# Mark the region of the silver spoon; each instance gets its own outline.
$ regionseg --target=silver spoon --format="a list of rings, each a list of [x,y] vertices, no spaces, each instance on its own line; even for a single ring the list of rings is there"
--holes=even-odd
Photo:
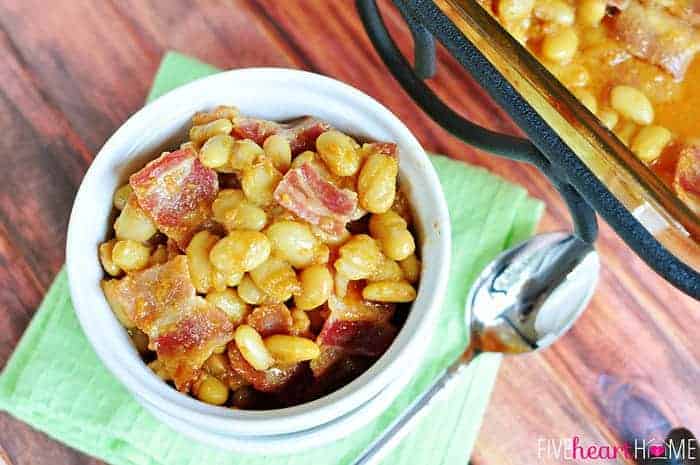
[[[482,272],[471,289],[466,302],[465,320],[470,332],[470,340],[463,355],[443,372],[430,387],[423,393],[381,434],[368,446],[352,465],[377,465],[412,429],[428,411],[431,405],[446,394],[456,378],[463,372],[474,357],[483,352],[517,354],[535,351],[551,344],[567,332],[581,314],[590,300],[597,283],[600,265],[598,255],[590,245],[567,233],[556,232],[538,235],[499,255]]]

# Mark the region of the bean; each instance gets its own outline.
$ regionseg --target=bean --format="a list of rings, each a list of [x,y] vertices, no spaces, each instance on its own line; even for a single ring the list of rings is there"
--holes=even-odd
[[[329,298],[333,288],[333,279],[330,272],[326,266],[322,265],[313,265],[303,270],[300,275],[301,290],[299,294],[294,297],[295,305],[302,310],[310,310],[324,304]]]
[[[641,128],[632,141],[631,149],[640,159],[646,163],[650,163],[659,158],[664,148],[668,145],[672,138],[671,132],[664,127],[651,125]]]
[[[534,11],[535,16],[539,19],[564,25],[569,25],[573,24],[575,16],[574,8],[570,5],[560,0],[549,0],[547,1],[541,1],[535,6]]]
[[[224,405],[228,399],[229,391],[226,385],[216,378],[212,376],[204,375],[204,379],[198,385],[196,394],[198,399],[206,403],[214,405]]]
[[[231,232],[225,237],[216,243],[212,248],[209,255],[212,264],[221,271],[236,271],[245,272],[253,269],[266,261],[270,254],[271,250],[270,240],[263,234],[257,231],[239,230]]]
[[[112,252],[112,259],[115,265],[128,272],[135,271],[145,268],[148,264],[150,253],[150,248],[142,243],[131,240],[120,240],[114,244]]]
[[[276,255],[292,264],[296,268],[300,269],[308,266],[315,260],[320,244],[312,232],[308,224],[297,221],[282,220],[276,222],[266,229],[265,233],[270,240],[273,251]]]
[[[368,300],[382,302],[404,303],[413,301],[416,297],[416,290],[406,281],[380,281],[367,284],[363,290],[362,294],[363,298]]]
[[[398,160],[394,157],[380,153],[371,153],[363,165],[358,178],[357,187],[360,205],[366,210],[372,213],[383,213],[389,210],[394,201],[396,193],[396,185],[398,173]]]
[[[419,280],[421,269],[421,263],[418,259],[415,254],[411,254],[403,260],[402,259],[399,263],[403,271],[405,277],[408,282],[415,284]]]
[[[114,207],[118,210],[123,210],[127,203],[129,198],[133,192],[133,190],[129,184],[125,184],[116,190],[113,197],[113,203]]]
[[[582,0],[579,5],[577,13],[579,21],[583,24],[590,27],[595,27],[599,26],[606,13],[606,0]]]
[[[361,159],[359,151],[360,147],[354,139],[336,130],[331,130],[325,132],[318,137],[316,141],[317,152],[328,167],[330,171],[339,176],[353,176],[360,168]]]
[[[267,349],[278,363],[285,364],[291,364],[314,359],[320,355],[320,348],[311,340],[303,337],[286,335],[273,335],[265,339],[264,342]]]
[[[236,329],[234,337],[235,343],[244,359],[256,370],[266,370],[272,366],[275,361],[270,352],[267,348],[258,332],[253,328],[247,324],[243,324]]]
[[[233,124],[229,119],[221,118],[202,125],[195,125],[190,129],[189,136],[192,142],[199,144],[216,135],[221,134],[229,134],[233,128]]]
[[[545,58],[553,61],[562,63],[571,61],[575,54],[578,48],[579,42],[578,36],[573,28],[566,27],[546,36],[542,43],[542,53]]]
[[[631,120],[640,125],[648,125],[652,123],[654,119],[654,111],[651,103],[647,97],[640,91],[633,87],[625,85],[618,85],[611,90],[611,104],[613,108],[626,118]]]
[[[500,0],[497,5],[498,17],[505,22],[511,22],[526,18],[532,11],[535,4],[535,0]]]
[[[294,293],[299,291],[300,286],[295,273],[293,269],[289,263],[281,259],[271,255],[267,260],[250,271],[250,277],[259,289],[275,303],[281,303],[291,298]]]
[[[206,141],[201,149],[199,153],[199,159],[204,166],[215,169],[226,165],[232,155],[234,143],[234,139],[229,134],[217,134]]]
[[[111,240],[103,243],[99,247],[99,257],[104,270],[111,276],[119,276],[122,272],[121,268],[115,264],[112,258],[113,248],[116,242],[115,238]]]
[[[291,149],[289,141],[280,135],[271,135],[264,141],[263,148],[266,154],[271,160],[276,169],[283,173],[284,173],[290,168],[291,162]]]
[[[221,105],[208,112],[197,112],[192,118],[193,125],[202,125],[223,118],[233,120],[239,115],[239,111],[236,107]]]
[[[201,231],[194,235],[186,249],[186,253],[191,281],[197,292],[202,293],[208,293],[214,284],[214,279],[213,275],[214,271],[209,256],[211,250],[220,239],[219,237],[207,231]]]
[[[360,234],[353,237],[339,249],[339,253],[340,257],[334,262],[334,267],[338,273],[352,280],[363,279],[367,279],[375,274],[384,260],[384,258],[375,240],[369,236],[364,234]]]
[[[212,292],[206,295],[206,300],[214,305],[225,313],[226,313],[229,319],[234,325],[238,325],[242,323],[250,312],[250,306],[240,297],[235,289],[225,289],[224,291]]]
[[[232,152],[230,160],[230,168],[233,170],[242,171],[252,167],[256,160],[265,154],[264,150],[258,144],[251,140],[247,139],[236,140],[232,148]]]
[[[114,224],[115,232],[117,239],[131,240],[139,242],[146,242],[157,232],[157,228],[148,215],[141,208],[137,202],[136,198],[133,194],[124,207]]]
[[[262,160],[251,167],[243,171],[243,175],[241,179],[241,185],[247,199],[259,206],[267,206],[273,202],[273,194],[275,189],[282,178],[282,174],[274,167],[271,161],[267,160]]]

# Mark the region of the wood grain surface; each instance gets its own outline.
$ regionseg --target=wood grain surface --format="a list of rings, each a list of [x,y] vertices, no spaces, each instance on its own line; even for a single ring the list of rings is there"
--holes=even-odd
[[[301,68],[338,78],[377,98],[401,118],[428,149],[479,165],[527,187],[530,193],[548,203],[541,231],[567,228],[566,210],[553,189],[536,170],[473,150],[447,134],[420,111],[393,80],[370,45],[350,0],[308,0],[172,1],[2,0],[0,4],[0,273],[0,366],[4,365],[64,258],[65,233],[72,200],[90,160],[113,131],[141,106],[163,53],[172,48],[220,67],[277,66]],[[602,280],[594,300],[581,321],[562,341],[540,354],[505,360],[472,460],[474,464],[562,463],[562,459],[538,452],[539,440],[578,437],[586,444],[615,444],[654,433],[665,435],[671,427],[684,426],[700,434],[700,305],[661,280],[603,224],[598,246],[603,262]],[[435,91],[465,115],[486,126],[506,132],[518,133],[512,122],[443,50],[439,50],[439,74],[430,82]],[[67,448],[6,415],[0,415],[0,445],[15,465],[91,464],[99,462]],[[411,43],[398,13],[384,0],[385,18],[406,52]]]

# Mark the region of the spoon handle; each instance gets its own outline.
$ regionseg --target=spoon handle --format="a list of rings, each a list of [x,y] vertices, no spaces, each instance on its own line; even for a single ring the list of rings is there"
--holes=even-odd
[[[395,446],[400,443],[403,439],[429,410],[431,405],[433,405],[448,393],[453,382],[468,365],[468,359],[461,357],[439,375],[430,387],[420,395],[367,447],[351,465],[377,465]]]

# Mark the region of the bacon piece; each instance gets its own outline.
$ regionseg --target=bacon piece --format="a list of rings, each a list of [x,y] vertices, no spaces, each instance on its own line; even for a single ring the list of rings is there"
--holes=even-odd
[[[314,377],[319,378],[324,377],[328,372],[328,371],[345,357],[345,353],[341,348],[333,346],[322,345],[320,355],[314,359],[310,361],[310,367]]]
[[[694,211],[700,215],[700,145],[690,145],[682,150],[679,158],[674,181],[674,188],[681,199]]]
[[[272,304],[270,305],[264,305],[257,308],[247,317],[247,323],[251,326],[264,338],[276,334],[290,334],[293,324],[293,319],[291,313],[284,304]]]
[[[387,142],[374,142],[363,144],[362,149],[363,153],[365,157],[373,153],[378,153],[390,156],[395,158],[398,157],[398,148],[395,143]]]
[[[255,389],[265,392],[277,392],[284,388],[300,371],[302,368],[301,364],[295,364],[284,366],[274,366],[266,370],[259,371],[252,367],[243,357],[241,353],[235,344],[229,344],[227,352],[231,368],[247,382],[251,384]]]
[[[186,316],[172,325],[150,343],[149,347],[156,352],[162,368],[169,378],[173,380],[177,388],[182,391],[188,391],[192,383],[197,377],[202,366],[211,355],[217,347],[225,345],[233,338],[234,328],[226,314],[197,295],[191,302]]]
[[[694,26],[700,25],[700,0],[675,0],[670,2],[667,0],[639,0],[645,5],[663,8],[671,14],[687,21]]]
[[[287,172],[275,190],[274,197],[277,202],[301,218],[330,234],[342,234],[348,221],[353,217],[357,207],[357,194],[351,190],[339,188],[321,177],[316,168],[310,163],[306,163],[300,167]]]
[[[265,139],[271,135],[278,133],[281,125],[277,122],[249,117],[241,117],[234,120],[234,126],[232,130],[232,135],[239,139],[250,139],[262,146]]]
[[[120,280],[103,281],[102,286],[108,301],[114,312],[118,315],[124,315],[130,322],[152,338],[157,337],[163,327],[179,319],[181,314],[185,313],[197,293],[190,280],[187,258],[183,255],[179,255],[162,265],[156,265],[141,271],[129,274]]]
[[[238,138],[245,139],[250,139],[262,146],[266,138],[273,134],[277,134],[289,141],[293,156],[306,150],[314,150],[316,140],[320,134],[330,129],[330,125],[313,117],[307,116],[287,123],[279,123],[267,120],[245,117],[235,119],[232,134]]]
[[[161,231],[177,242],[178,246],[184,250],[194,234],[211,214],[211,205],[218,192],[218,180],[216,172],[202,165],[192,149],[182,149],[171,153],[166,152],[130,177],[130,184],[134,191],[140,205],[151,217]]]
[[[331,346],[340,347],[350,354],[369,356],[375,357],[381,355],[389,346],[393,340],[396,334],[396,329],[391,325],[387,323],[378,323],[369,321],[355,320],[347,320],[333,319],[331,323],[326,325],[319,336],[322,344]]]
[[[137,327],[149,336],[149,348],[157,352],[159,374],[167,379],[172,379],[179,390],[187,392],[203,364],[215,348],[225,344],[233,339],[234,328],[225,313],[198,296],[190,280],[187,259],[184,255],[180,255],[161,265],[155,265],[145,270],[130,274],[119,280],[103,281],[102,286],[107,299],[115,314],[129,322],[129,327]]]
[[[700,49],[700,39],[696,31],[685,21],[669,14],[664,10],[649,6],[645,7],[636,2],[632,2],[626,9],[613,18],[612,25],[613,32],[617,39],[624,43],[628,52],[637,57],[660,67],[669,73],[677,80],[682,80],[694,56]]]
[[[370,302],[362,299],[359,288],[356,282],[352,282],[347,291],[345,297],[341,299],[334,295],[329,298],[328,305],[331,311],[317,339],[318,345],[336,347],[342,349],[346,354],[375,357],[381,355],[389,346],[396,336],[397,330],[389,321],[395,310],[395,305],[391,304]]]

